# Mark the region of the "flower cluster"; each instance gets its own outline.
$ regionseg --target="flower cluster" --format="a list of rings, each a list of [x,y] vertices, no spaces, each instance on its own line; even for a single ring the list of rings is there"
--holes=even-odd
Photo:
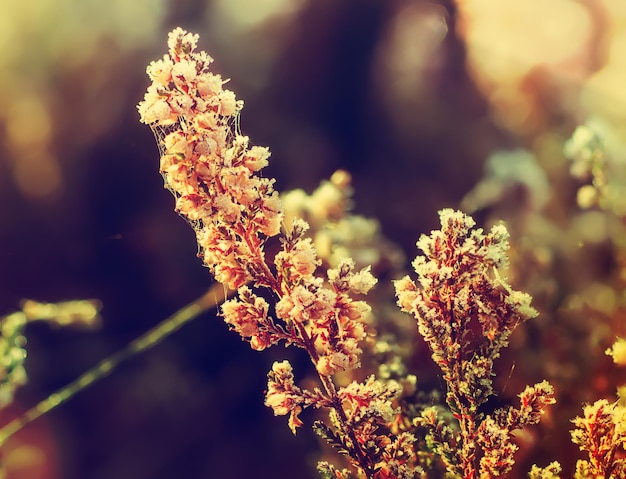
[[[271,319],[268,315],[269,305],[266,300],[256,295],[246,286],[242,286],[238,291],[238,298],[226,301],[222,305],[222,314],[226,323],[230,325],[237,333],[250,342],[252,348],[256,350],[262,350],[271,345],[276,343],[281,339],[280,330],[273,323]]]
[[[468,403],[475,409],[492,394],[493,360],[499,356],[500,349],[506,346],[511,333],[519,323],[537,315],[536,311],[530,306],[530,295],[512,290],[498,272],[507,265],[508,233],[503,225],[494,226],[487,236],[480,229],[472,229],[475,224],[471,217],[450,209],[440,211],[442,230],[432,232],[430,236],[422,235],[417,244],[426,256],[419,256],[412,262],[418,277],[420,288],[407,276],[396,282],[396,291],[401,309],[414,315],[418,322],[419,331],[431,348],[433,360],[443,369],[445,379],[452,387],[448,394],[453,403]]]
[[[273,410],[275,415],[290,415],[288,424],[294,435],[298,426],[302,426],[302,422],[298,417],[300,413],[305,408],[312,405],[316,407],[330,406],[330,404],[319,390],[311,392],[302,389],[295,385],[292,367],[288,361],[275,362],[271,370],[268,374],[268,389],[266,395],[265,404]]]
[[[376,283],[367,269],[355,274],[351,261],[347,260],[329,274],[331,289],[325,286],[323,278],[313,276],[320,263],[310,239],[303,237],[309,225],[302,220],[295,219],[282,241],[283,249],[274,257],[274,272],[265,257],[264,246],[266,239],[279,233],[283,213],[278,193],[273,190],[273,181],[255,174],[267,164],[268,149],[259,147],[249,147],[247,138],[234,132],[233,123],[242,106],[230,91],[222,89],[223,80],[208,70],[211,59],[205,52],[195,52],[197,36],[176,28],[169,36],[169,53],[161,60],[151,63],[147,71],[153,82],[139,108],[142,120],[158,132],[162,152],[161,169],[166,185],[177,198],[176,210],[189,221],[196,231],[202,257],[216,279],[233,289],[239,289],[239,299],[226,302],[221,311],[227,322],[257,349],[262,349],[282,339],[307,349],[321,374],[328,375],[358,366],[360,350],[358,343],[365,335],[360,319],[369,311],[366,303],[351,301],[348,292],[364,293]],[[268,303],[243,285],[249,282],[270,288],[280,299],[276,305],[276,314],[285,324],[283,329],[268,317]]]
[[[572,421],[576,427],[571,433],[572,441],[579,446],[581,451],[587,452],[589,458],[577,461],[575,479],[590,479],[600,477],[610,479],[616,479],[626,477],[626,458],[620,457],[626,446],[626,407],[618,402],[610,403],[606,400],[602,399],[583,408],[583,417],[577,417]]]
[[[363,383],[353,382],[347,386],[339,389],[337,396],[341,402],[346,416],[345,422],[353,433],[350,438],[335,434],[329,427],[318,421],[314,426],[316,432],[325,439],[340,452],[345,453],[354,449],[353,441],[364,445],[364,450],[367,456],[366,461],[370,466],[364,470],[377,479],[410,479],[422,476],[424,472],[417,462],[417,458],[414,450],[415,436],[408,432],[391,433],[390,428],[400,413],[399,409],[391,405],[393,400],[399,396],[402,388],[398,383],[380,381],[371,376]],[[324,463],[320,469],[324,477],[345,478],[352,477]],[[331,413],[332,423],[340,423],[339,417]]]
[[[514,463],[514,454],[519,447],[512,442],[512,432],[538,423],[547,406],[555,402],[553,389],[546,380],[533,386],[529,386],[519,395],[521,404],[519,410],[512,407],[496,410],[493,415],[486,416],[477,430],[476,442],[483,454],[479,461],[479,477],[500,477],[509,473]]]
[[[446,400],[460,427],[459,433],[442,423],[433,409],[426,410],[418,422],[430,429],[430,439],[438,450],[449,472],[466,478],[491,477],[508,472],[513,463],[513,454],[516,448],[510,441],[511,432],[527,425],[536,423],[545,406],[554,402],[552,387],[544,382],[528,388],[521,396],[523,406],[518,410],[510,408],[486,415],[478,410],[492,394],[493,362],[508,343],[509,338],[516,325],[538,314],[530,305],[531,296],[511,289],[498,271],[507,265],[508,234],[504,225],[494,226],[488,234],[475,227],[473,219],[461,212],[445,209],[440,212],[441,230],[433,231],[430,236],[422,235],[417,244],[426,256],[418,256],[413,263],[418,278],[419,286],[407,276],[396,282],[398,303],[402,310],[411,313],[417,320],[419,331],[429,345],[434,360],[442,370],[448,387]]]
[[[176,196],[176,209],[195,229],[202,258],[218,281],[235,290],[254,278],[257,283],[271,282],[271,275],[266,269],[263,253],[264,238],[279,234],[282,216],[279,195],[273,190],[273,181],[254,174],[267,165],[269,153],[266,148],[250,146],[247,137],[235,133],[232,128],[244,103],[236,100],[234,93],[223,88],[224,80],[208,70],[212,59],[204,52],[195,52],[198,37],[178,28],[169,34],[169,54],[149,65],[147,72],[152,81],[143,101],[138,106],[142,121],[150,125],[156,133],[162,155],[160,169],[165,181],[165,185]]]
[[[314,223],[314,233],[321,233],[326,219],[341,220],[349,199],[349,178],[341,174],[318,191],[315,202],[302,195],[290,196],[288,222],[273,180],[261,177],[259,171],[268,164],[269,150],[251,144],[238,130],[238,116],[243,106],[208,67],[213,60],[204,52],[196,52],[197,37],[178,28],[169,35],[169,53],[146,69],[153,83],[138,108],[143,122],[149,124],[156,135],[161,155],[161,171],[167,188],[176,196],[176,209],[195,229],[201,258],[217,280],[238,294],[222,304],[221,313],[226,323],[258,351],[282,341],[306,351],[316,369],[321,387],[309,390],[298,387],[288,361],[276,362],[269,373],[265,403],[277,415],[289,416],[288,424],[293,433],[303,424],[299,416],[305,408],[327,409],[329,422],[316,421],[314,430],[348,459],[359,478],[380,479],[426,477],[424,460],[416,448],[425,442],[438,454],[450,475],[470,479],[508,474],[516,447],[511,440],[512,431],[537,423],[546,405],[554,403],[552,387],[545,382],[529,387],[520,395],[521,407],[500,409],[488,415],[478,410],[492,394],[493,362],[517,325],[536,314],[529,295],[512,290],[499,272],[507,263],[508,233],[503,226],[495,226],[488,235],[475,227],[472,218],[446,209],[440,213],[442,229],[420,239],[418,245],[426,254],[413,262],[419,285],[407,277],[395,282],[399,306],[416,317],[419,331],[428,343],[448,385],[447,400],[452,416],[442,415],[434,408],[424,409],[415,424],[429,430],[420,443],[410,421],[399,407],[403,386],[389,377],[383,381],[373,377],[338,388],[334,374],[359,368],[370,305],[354,296],[367,294],[376,283],[369,266],[362,267],[341,251],[326,248],[322,261],[315,244],[328,244],[328,235],[307,236],[309,224],[292,213],[300,210]],[[324,477],[347,478],[352,474],[324,462],[318,467]],[[279,236],[280,246],[272,257],[266,252],[268,239]],[[455,428],[442,417],[457,419],[459,427]]]
[[[362,350],[359,344],[365,337],[364,320],[370,312],[369,304],[353,299],[353,295],[365,294],[377,283],[368,266],[357,271],[351,258],[341,258],[334,269],[319,271],[322,263],[310,238],[304,237],[309,227],[304,220],[293,218],[280,238],[281,248],[272,259],[266,257],[265,246],[268,239],[279,234],[284,216],[280,199],[273,187],[274,180],[261,177],[258,173],[268,162],[269,150],[254,146],[237,131],[238,117],[243,105],[230,91],[223,89],[224,81],[208,69],[212,60],[205,52],[195,52],[198,37],[178,28],[169,34],[169,53],[149,66],[147,72],[153,82],[138,108],[143,122],[150,125],[157,137],[161,154],[161,170],[166,186],[175,196],[177,210],[195,230],[202,259],[218,281],[238,292],[237,297],[222,304],[221,313],[227,323],[258,351],[282,341],[306,350],[317,371],[324,390],[305,391],[295,385],[291,366],[286,362],[276,363],[269,376],[265,403],[278,415],[289,415],[289,425],[293,432],[302,424],[298,415],[306,406],[329,408],[335,429],[327,428],[329,436],[341,440],[353,466],[370,477],[380,468],[363,448],[378,435],[380,414],[363,414],[359,438],[352,420],[354,405],[342,396],[345,392],[336,388],[332,378],[335,373],[359,367]],[[362,394],[371,389],[371,411],[391,410],[392,393],[373,399],[379,389],[371,382],[362,385]],[[277,298],[273,309],[266,298]],[[384,441],[386,447],[394,441]]]

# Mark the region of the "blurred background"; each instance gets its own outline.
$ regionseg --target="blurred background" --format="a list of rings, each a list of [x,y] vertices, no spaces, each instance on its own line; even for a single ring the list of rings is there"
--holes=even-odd
[[[278,191],[300,188],[310,191],[340,167],[353,176],[355,212],[379,219],[384,234],[414,258],[416,238],[437,226],[437,209],[464,205],[484,225],[501,218],[508,221],[519,253],[515,287],[532,292],[545,322],[521,331],[504,363],[506,396],[513,398],[530,381],[547,378],[560,384],[561,413],[550,420],[564,429],[546,427],[544,454],[530,456],[528,461],[573,463],[567,421],[579,412],[580,402],[611,396],[621,380],[603,351],[623,325],[619,236],[605,234],[611,219],[580,215],[576,202],[577,180],[572,178],[561,148],[576,126],[591,119],[604,126],[617,165],[623,160],[626,111],[626,3],[612,0],[493,1],[485,0],[67,0],[0,1],[0,313],[11,313],[24,297],[49,302],[78,298],[98,298],[104,305],[97,330],[55,329],[40,323],[28,327],[27,385],[19,390],[14,406],[1,412],[3,421],[26,409],[201,294],[213,283],[197,258],[194,232],[173,211],[173,197],[162,188],[156,143],[150,129],[138,121],[136,106],[149,82],[144,68],[166,52],[167,32],[177,25],[200,34],[200,47],[216,59],[214,68],[245,103],[240,126],[255,144],[269,146],[273,155],[265,174],[277,178]],[[3,451],[9,477],[37,479],[313,478],[318,445],[308,426],[292,437],[284,418],[276,418],[262,405],[267,373],[273,361],[290,357],[304,376],[307,362],[295,352],[278,349],[255,353],[212,314],[207,314],[20,433]],[[437,376],[427,361],[416,365],[419,379]],[[487,178],[498,184],[485,196],[473,189]],[[519,478],[529,466],[522,460]]]

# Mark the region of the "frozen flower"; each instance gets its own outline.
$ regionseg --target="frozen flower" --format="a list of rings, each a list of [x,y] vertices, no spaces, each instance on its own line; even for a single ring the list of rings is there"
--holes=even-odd
[[[197,72],[197,66],[194,60],[189,59],[176,62],[173,66],[171,70],[171,74],[173,78],[174,83],[180,88],[186,88],[188,84],[192,83],[196,80]]]
[[[430,236],[422,235],[417,245],[426,254],[417,258],[413,263],[421,289],[408,276],[395,283],[399,306],[405,311],[412,313],[418,319],[418,329],[430,345],[435,361],[446,370],[459,361],[483,361],[475,352],[478,345],[468,339],[469,331],[479,325],[485,340],[481,348],[486,358],[495,359],[500,349],[506,345],[513,328],[523,321],[538,314],[530,305],[531,298],[527,294],[514,291],[499,274],[497,270],[507,264],[508,234],[503,226],[496,226],[486,235],[479,229],[472,230],[475,224],[472,218],[461,213],[450,210],[441,210],[440,215],[442,230],[431,232]],[[490,382],[490,372],[485,379]]]
[[[268,374],[268,389],[266,393],[265,404],[273,410],[275,415],[290,415],[289,426],[293,433],[296,434],[296,429],[302,425],[302,423],[298,416],[302,410],[302,407],[305,403],[305,399],[301,389],[294,384],[294,378],[291,365],[287,360],[274,363],[272,369]]]
[[[359,294],[364,294],[368,293],[370,289],[374,287],[378,280],[371,274],[371,266],[369,266],[352,275],[349,279],[349,287],[352,292]]]
[[[247,287],[243,285],[238,292],[238,299],[234,299],[224,302],[221,308],[222,314],[226,323],[228,324],[244,338],[248,338],[258,346],[253,349],[263,349],[271,344],[267,334],[263,331],[267,318],[269,304],[262,298],[253,294],[251,290]]]
[[[254,223],[258,226],[260,232],[269,237],[277,235],[279,233],[283,215],[282,212],[282,203],[277,192],[273,191],[272,187],[269,184],[266,189],[267,193],[261,197],[258,211],[253,218]]]
[[[243,106],[241,102],[237,101],[234,92],[227,90],[222,90],[219,94],[219,112],[221,115],[228,116],[234,115]]]
[[[458,449],[442,453],[449,473],[469,478],[480,477],[496,477],[508,473],[514,462],[513,455],[517,448],[510,440],[511,432],[523,426],[536,423],[545,407],[554,402],[552,387],[546,381],[527,388],[520,396],[522,403],[520,410],[508,408],[487,416],[478,410],[492,394],[493,362],[500,354],[500,350],[505,347],[514,328],[538,313],[530,306],[531,296],[512,289],[499,272],[508,262],[508,233],[503,225],[494,226],[488,234],[476,228],[474,220],[461,212],[448,209],[440,211],[441,229],[422,236],[416,245],[425,253],[412,263],[419,280],[417,284],[407,276],[395,282],[398,304],[402,310],[410,313],[416,318],[419,331],[431,349],[433,359],[441,368],[448,387],[446,401],[459,424],[458,433],[445,429],[450,437],[443,437],[443,427],[435,417],[425,423],[430,427],[429,437],[440,451],[448,451],[450,441],[460,445]],[[474,457],[481,457],[477,464]]]
[[[265,147],[256,146],[252,146],[246,153],[242,161],[244,166],[253,172],[258,171],[268,165],[268,159],[270,155],[269,149]]]
[[[161,60],[157,60],[150,63],[146,71],[150,78],[157,84],[165,86],[171,81],[172,77],[172,63],[167,55]]]
[[[198,34],[192,34],[187,32],[181,28],[178,27],[168,34],[168,46],[171,52],[178,55],[191,53],[196,47],[199,36]]]
[[[576,465],[576,477],[605,477],[616,478],[626,477],[626,459],[620,457],[618,452],[623,450],[626,443],[626,407],[617,403],[610,403],[603,399],[584,407],[582,417],[578,417],[573,420],[575,428],[571,433],[572,441],[588,454],[588,459],[578,461]]]
[[[377,280],[371,273],[371,267],[369,266],[356,273],[353,271],[354,267],[354,261],[349,258],[343,258],[340,262],[337,268],[329,269],[327,273],[330,283],[339,291],[345,292],[350,291],[359,294],[365,294],[376,284]]]
[[[342,344],[346,351],[331,351],[321,356],[317,362],[316,367],[317,371],[322,375],[326,376],[330,376],[339,371],[344,371],[356,368],[360,365],[360,360],[359,358],[362,351],[352,342]]]
[[[294,287],[292,291],[288,294],[283,295],[276,305],[276,312],[279,317],[288,321],[295,321],[301,323],[324,319],[332,310],[335,300],[335,294],[330,290],[323,288],[321,279],[314,278],[306,280]]]
[[[143,122],[150,124],[160,138],[161,168],[166,187],[177,197],[177,211],[187,218],[196,230],[202,258],[216,278],[235,290],[251,279],[250,270],[262,269],[266,277],[258,279],[262,283],[273,283],[270,271],[260,266],[265,263],[262,245],[265,238],[279,233],[282,216],[282,207],[278,195],[273,189],[273,181],[253,174],[266,165],[269,152],[265,148],[249,146],[247,138],[234,131],[235,118],[242,106],[231,91],[224,90],[222,78],[207,70],[212,59],[203,52],[195,52],[198,37],[178,28],[171,33],[168,40],[169,52],[163,59],[150,65],[148,72],[153,82],[138,108]]]
[[[198,92],[204,97],[210,97],[219,93],[222,89],[223,81],[220,75],[214,74],[209,75],[204,75],[198,78],[197,83]]]
[[[516,428],[524,425],[535,424],[539,422],[541,416],[545,411],[546,406],[555,403],[554,394],[554,388],[545,380],[533,386],[527,386],[525,390],[519,394],[521,405],[519,412],[519,417],[514,420]]]
[[[237,292],[237,297],[224,302],[220,310],[225,322],[257,351],[282,341],[306,350],[318,371],[325,392],[303,390],[295,386],[292,369],[288,362],[275,363],[269,375],[265,403],[277,415],[289,415],[289,426],[293,432],[301,425],[299,414],[306,406],[328,407],[338,420],[337,431],[347,437],[352,434],[345,420],[344,403],[339,399],[331,376],[335,373],[358,367],[362,352],[358,343],[366,336],[362,320],[371,310],[364,301],[352,301],[351,293],[365,294],[376,282],[368,267],[356,272],[352,260],[343,260],[336,272],[330,271],[329,280],[315,274],[321,263],[312,240],[304,237],[309,225],[303,220],[293,220],[280,240],[283,247],[271,259],[266,258],[266,241],[280,233],[284,216],[281,198],[274,188],[274,180],[259,173],[267,165],[270,154],[267,148],[250,145],[249,139],[238,131],[238,116],[243,106],[232,91],[223,88],[226,81],[209,69],[212,60],[205,52],[195,52],[198,36],[177,28],[168,35],[168,54],[148,67],[147,72],[153,83],[138,107],[142,122],[149,124],[155,133],[161,154],[160,169],[166,187],[176,197],[176,210],[195,230],[200,257],[218,282]],[[367,457],[363,444],[352,440],[344,445],[358,470],[373,471],[376,459]],[[319,193],[327,213],[346,198],[335,186]],[[399,455],[389,449],[389,471],[399,471],[405,466]],[[276,320],[269,315],[270,306],[265,297],[277,298],[274,309]],[[405,439],[399,440],[397,448],[404,448]]]
[[[399,410],[391,404],[393,400],[401,394],[401,387],[396,382],[385,382],[377,380],[371,375],[364,383],[354,382],[338,391],[338,396],[346,405],[346,410],[349,420],[357,422],[363,418],[370,415],[377,418],[377,420],[383,423],[388,423]]]
[[[511,441],[510,431],[505,428],[500,427],[492,417],[488,416],[481,424],[478,433],[477,441],[480,445],[484,452],[479,462],[479,477],[499,477],[506,476],[510,471],[515,462],[513,457],[514,453],[518,450],[518,446]]]
[[[274,262],[279,273],[286,285],[293,285],[298,283],[301,279],[312,275],[321,263],[318,257],[310,238],[304,238],[304,234],[308,230],[309,226],[304,220],[296,219],[292,221],[289,229],[282,240],[283,246],[282,250],[275,256]]]
[[[151,85],[148,89],[144,97],[144,99],[137,107],[143,122],[147,124],[157,123],[161,125],[166,125],[173,124],[177,119],[177,118],[166,98],[158,93],[156,85]]]

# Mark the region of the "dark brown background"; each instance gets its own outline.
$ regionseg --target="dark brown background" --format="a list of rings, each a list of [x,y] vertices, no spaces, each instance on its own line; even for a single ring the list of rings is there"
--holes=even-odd
[[[27,330],[29,383],[17,395],[16,408],[27,408],[190,301],[201,295],[213,280],[197,259],[193,231],[172,211],[173,199],[162,187],[157,148],[149,128],[139,123],[135,106],[148,84],[144,66],[165,53],[167,31],[177,25],[200,34],[200,46],[216,58],[215,70],[231,78],[230,86],[246,103],[240,127],[256,144],[270,146],[273,155],[266,175],[276,177],[279,191],[299,187],[309,191],[339,167],[353,174],[357,212],[380,219],[384,232],[413,257],[417,235],[436,227],[438,209],[456,205],[481,177],[484,160],[493,150],[529,146],[540,130],[569,133],[578,119],[566,113],[549,88],[557,88],[539,74],[526,85],[542,108],[534,124],[515,131],[494,120],[488,98],[467,73],[465,44],[457,29],[459,13],[450,1],[317,0],[285,1],[281,13],[247,29],[229,21],[216,2],[199,0],[138,2],[131,12],[116,3],[94,2],[48,2],[11,8],[14,38],[4,44],[0,119],[0,313],[11,313],[23,298],[51,301],[96,297],[104,303],[102,326],[93,332],[33,325]],[[206,314],[149,352],[122,365],[119,370],[25,430],[16,440],[40,444],[9,477],[70,479],[269,478],[314,477],[317,441],[307,426],[292,437],[284,418],[275,418],[263,404],[264,378],[274,360],[291,357],[298,375],[305,376],[309,366],[296,352],[276,349],[257,354],[212,314]],[[15,111],[30,111],[15,99],[31,97],[44,107],[51,130],[41,140],[34,131],[20,141],[15,140]],[[47,168],[52,168],[60,181],[51,185]],[[255,2],[238,2],[248,15]],[[422,32],[402,41],[402,32]],[[408,30],[398,22],[413,21]]]

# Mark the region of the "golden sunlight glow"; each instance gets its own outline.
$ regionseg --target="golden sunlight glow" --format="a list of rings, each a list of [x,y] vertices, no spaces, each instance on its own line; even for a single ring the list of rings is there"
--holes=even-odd
[[[62,185],[62,174],[59,167],[58,161],[53,157],[42,152],[38,152],[30,156],[24,156],[15,164],[14,173],[15,180],[18,187],[24,196],[28,198],[42,198],[50,196],[58,192]]]
[[[98,105],[105,83],[125,52],[139,49],[152,41],[160,28],[165,14],[166,0],[112,0],[105,2],[73,0],[38,0],[18,2],[4,2],[0,20],[0,131],[4,130],[1,161],[11,161],[10,167],[16,187],[28,199],[43,199],[60,192],[63,186],[63,162],[71,160],[55,151],[60,147],[75,146],[77,135],[82,141],[99,135],[102,130],[100,119],[110,120],[117,98],[111,98],[101,103],[110,109]],[[107,56],[102,52],[107,49],[117,54]],[[73,107],[66,107],[69,99]]]
[[[540,0],[527,0],[523,2],[479,0],[470,0],[459,3],[465,18],[466,37],[472,70],[489,80],[504,83],[513,83],[535,66],[546,64],[555,64],[566,60],[580,50],[589,34],[590,22],[582,6],[570,0],[554,0],[547,2]]]
[[[611,21],[610,43],[608,48],[607,63],[587,81],[582,93],[582,100],[585,107],[609,118],[619,120],[622,124],[626,118],[626,90],[624,86],[626,75],[626,9],[623,2],[607,1],[604,2]],[[626,126],[621,132],[626,134]]]
[[[215,2],[217,11],[238,29],[245,30],[257,27],[261,24],[278,17],[289,16],[300,10],[306,0],[218,0]]]
[[[457,0],[460,12],[459,33],[466,40],[468,71],[492,105],[494,118],[509,129],[520,132],[539,127],[543,112],[542,95],[547,95],[551,84],[557,88],[583,84],[593,67],[590,50],[595,25],[588,9],[579,3],[571,0],[553,0],[549,2],[538,0],[493,2],[488,0]]]
[[[30,147],[35,144],[43,144],[48,143],[52,130],[52,120],[48,110],[42,99],[34,95],[29,95],[15,98],[8,110],[8,114],[6,128],[9,142],[13,148]]]

